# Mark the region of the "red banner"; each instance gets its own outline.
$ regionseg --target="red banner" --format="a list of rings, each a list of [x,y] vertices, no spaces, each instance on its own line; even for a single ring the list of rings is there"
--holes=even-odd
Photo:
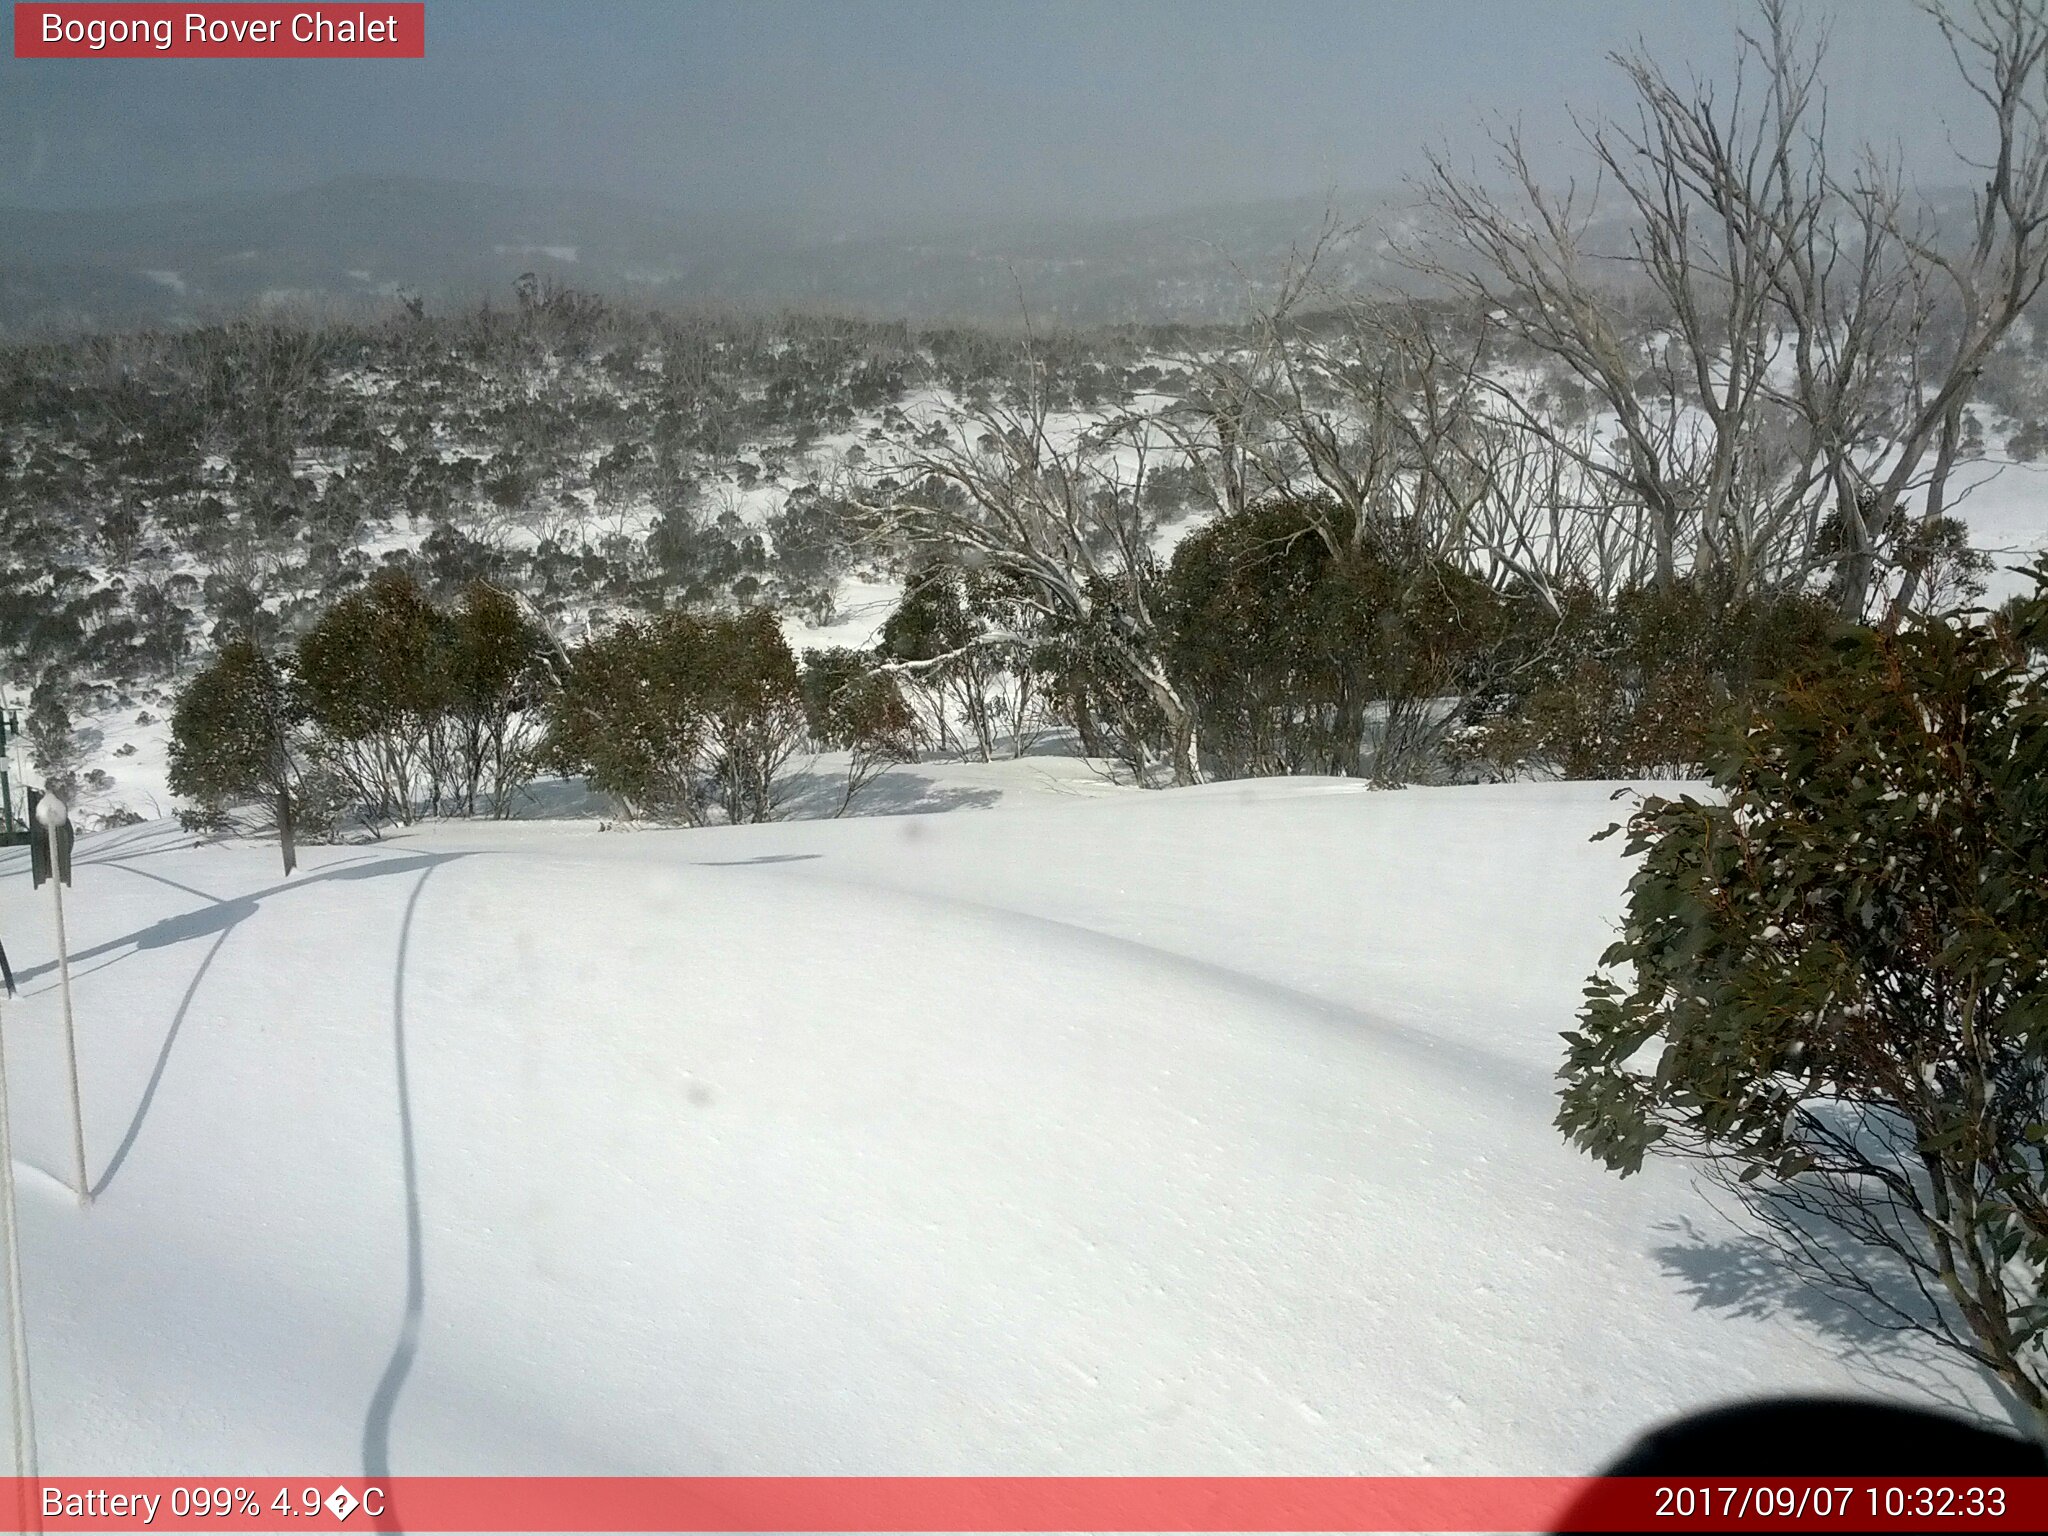
[[[53,0],[49,3],[15,3],[14,40],[16,58],[423,58],[425,49],[424,3],[384,3],[240,4],[86,3],[82,0]]]
[[[2029,1531],[2048,1529],[2048,1478],[1573,1478],[1061,1477],[229,1478],[68,1478],[0,1481],[0,1530],[78,1531],[743,1532],[999,1532],[1874,1531],[1894,1530]]]

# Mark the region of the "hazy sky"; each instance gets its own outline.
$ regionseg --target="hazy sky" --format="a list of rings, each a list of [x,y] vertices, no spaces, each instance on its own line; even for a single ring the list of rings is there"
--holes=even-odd
[[[593,186],[686,208],[953,217],[1144,214],[1198,203],[1397,185],[1429,142],[1469,155],[1488,116],[1516,117],[1538,138],[1567,135],[1563,103],[1609,110],[1622,100],[1605,53],[1641,38],[1659,59],[1718,73],[1750,8],[1734,0],[562,0],[429,0],[425,61],[0,61],[0,203],[72,207],[297,186],[346,172],[418,173],[538,186]],[[1934,28],[1904,0],[1813,0],[1800,14],[1832,30],[1832,105],[1840,126],[1901,141],[1930,180],[1950,182],[1944,125],[1967,111]]]

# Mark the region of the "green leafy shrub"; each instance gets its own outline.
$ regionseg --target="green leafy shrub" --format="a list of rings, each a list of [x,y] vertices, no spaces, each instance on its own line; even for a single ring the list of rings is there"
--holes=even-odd
[[[173,793],[196,802],[196,812],[179,816],[187,830],[219,831],[227,825],[227,808],[251,801],[262,801],[275,815],[286,874],[294,870],[301,753],[296,739],[302,712],[289,670],[245,636],[228,641],[182,691],[172,714],[167,783]]]
[[[1494,686],[1476,696],[1462,750],[1501,776],[1527,771],[1577,779],[1695,776],[1705,769],[1714,724],[1729,710],[1757,699],[1768,683],[1823,651],[1835,624],[1827,602],[1808,594],[1733,594],[1713,578],[1687,577],[1664,586],[1633,587],[1607,603],[1584,591],[1565,593],[1555,613],[1524,594],[1511,599],[1512,618],[1490,661]]]
[[[1276,498],[1213,520],[1178,544],[1165,582],[1169,668],[1196,702],[1203,744],[1214,770],[1225,777],[1302,773],[1368,776],[1393,783],[1432,775],[1454,699],[1500,628],[1500,600],[1481,583],[1442,559],[1403,545],[1391,531],[1364,528],[1343,508],[1320,499]]]
[[[514,795],[531,781],[538,767],[544,701],[555,686],[547,638],[515,599],[498,588],[478,581],[468,588],[440,638],[445,671],[444,710],[436,735],[436,756],[443,761],[459,811],[473,815],[483,794],[495,815],[507,815]]]
[[[1955,614],[1892,635],[1856,629],[1723,730],[1712,758],[1721,800],[1648,798],[1628,822],[1629,852],[1640,856],[1621,938],[1606,952],[1569,1045],[1558,1125],[1577,1145],[1625,1175],[1653,1151],[1691,1159],[1735,1192],[1790,1271],[1826,1288],[1872,1319],[1939,1338],[1991,1371],[2038,1413],[2048,1406],[2048,1298],[2048,966],[2048,567],[2033,596],[1995,617]]]
[[[389,569],[330,607],[303,637],[297,650],[297,680],[304,711],[317,733],[317,753],[374,815],[409,821],[423,807],[438,810],[446,782],[446,765],[435,751],[434,725],[452,703],[450,623],[410,574]]]
[[[678,612],[622,623],[573,651],[564,688],[552,705],[546,751],[564,771],[585,773],[593,787],[618,796],[635,812],[704,824],[718,808],[731,822],[768,820],[779,803],[784,769],[804,738],[804,710],[796,665],[772,612],[754,609],[735,616],[703,616]]]
[[[813,742],[824,750],[841,750],[849,754],[845,790],[836,814],[844,814],[860,790],[890,764],[907,761],[915,752],[918,722],[893,674],[879,670],[868,654],[843,647],[805,652],[801,680],[806,723]]]

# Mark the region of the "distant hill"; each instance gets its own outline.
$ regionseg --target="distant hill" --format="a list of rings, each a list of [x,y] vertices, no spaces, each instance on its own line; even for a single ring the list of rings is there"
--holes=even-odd
[[[1119,221],[1057,223],[993,222],[948,229],[848,233],[797,219],[693,215],[602,193],[521,189],[433,179],[353,176],[286,193],[81,211],[0,209],[0,332],[190,323],[255,306],[292,302],[360,308],[409,292],[438,305],[501,293],[527,271],[589,290],[661,302],[826,309],[874,317],[972,321],[1016,320],[1021,295],[1036,320],[1072,324],[1233,318],[1244,310],[1247,277],[1268,281],[1294,248],[1312,241],[1326,211],[1321,199],[1280,199]],[[1357,198],[1345,213],[1368,217],[1368,232],[1337,255],[1337,274],[1362,279],[1385,271],[1385,236],[1401,219],[1395,203]]]

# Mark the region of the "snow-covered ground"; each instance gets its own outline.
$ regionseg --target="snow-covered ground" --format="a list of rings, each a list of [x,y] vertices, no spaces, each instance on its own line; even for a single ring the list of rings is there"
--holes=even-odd
[[[1122,793],[1032,760],[968,771],[903,770],[934,803],[993,810],[688,831],[600,831],[592,821],[431,826],[365,846],[311,848],[290,881],[267,846],[197,847],[165,822],[82,838],[70,918],[95,1204],[70,1199],[47,891],[30,894],[19,850],[0,854],[0,921],[25,997],[4,1006],[43,1470],[48,1473],[1560,1473],[1590,1468],[1646,1423],[1688,1406],[1766,1390],[1852,1389],[1996,1410],[1981,1383],[1798,1296],[1667,1166],[1618,1182],[1550,1128],[1558,1039],[1621,904],[1620,840],[1586,841],[1619,812],[1596,783],[1380,792],[1314,779]]]
[[[1959,498],[1953,510],[1968,526],[1971,545],[1990,556],[1994,567],[1986,576],[1986,602],[1994,604],[2031,590],[2031,583],[2017,572],[2036,557],[2048,556],[2048,464],[2022,462],[1999,455],[1989,455],[1959,475]]]

